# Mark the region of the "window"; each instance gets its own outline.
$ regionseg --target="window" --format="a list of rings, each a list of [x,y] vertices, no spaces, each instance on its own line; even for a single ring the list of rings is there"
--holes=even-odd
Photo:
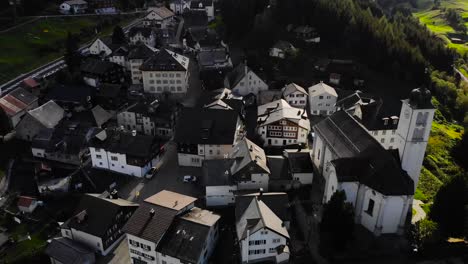
[[[374,131],[371,133],[375,136],[379,135],[378,134],[378,131]]]
[[[118,159],[118,157],[116,156],[111,156],[111,160],[113,161],[117,161]]]
[[[102,155],[96,155],[97,160],[98,159],[102,159]]]
[[[181,74],[180,73],[176,73],[176,77],[181,77]]]
[[[382,135],[386,135],[386,130],[383,130],[382,133]]]
[[[330,99],[331,99],[331,96],[328,96],[325,98]]]
[[[319,96],[319,98],[320,100],[324,98],[323,96]]]
[[[390,143],[393,143],[394,142],[394,138],[391,138],[390,141]]]
[[[275,237],[272,241],[272,243],[280,243],[280,239],[278,238],[275,239]]]
[[[269,253],[275,253],[276,251],[276,249],[274,248],[269,248]]]
[[[392,130],[392,135],[395,135],[396,131],[397,130]]]
[[[156,82],[154,80],[150,80],[149,82],[150,84],[154,84]]]
[[[382,143],[385,143],[385,138],[383,138],[379,141]]]
[[[320,160],[320,149],[318,150],[317,159]]]
[[[365,212],[371,216],[373,215],[373,211],[375,202],[374,201],[373,199],[369,199],[369,201],[367,209]]]

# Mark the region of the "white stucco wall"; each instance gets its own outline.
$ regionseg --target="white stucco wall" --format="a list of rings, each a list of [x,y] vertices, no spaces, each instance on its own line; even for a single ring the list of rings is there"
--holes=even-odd
[[[187,71],[142,71],[143,86],[145,93],[153,93],[160,94],[164,92],[169,92],[175,94],[186,94],[188,86],[189,75]]]
[[[192,154],[178,153],[178,162],[179,166],[186,166],[201,167],[204,159],[204,157],[197,155]]]
[[[244,181],[238,182],[238,189],[241,190],[257,190],[261,188],[263,188],[264,191],[268,191],[269,178],[269,174],[265,173],[258,173],[254,174],[251,174],[251,180],[249,181]]]
[[[359,183],[357,182],[342,182],[340,183],[339,184],[338,189],[341,190],[345,191],[346,195],[346,201],[353,204],[354,207],[356,205],[357,191],[358,193]]]
[[[268,85],[252,71],[250,70],[249,70],[242,80],[233,87],[231,89],[234,93],[240,95],[244,96],[250,93],[252,93],[256,95],[261,91],[269,90],[268,89]]]
[[[285,99],[291,106],[303,109],[306,105],[308,100],[308,96],[298,91],[296,91],[292,93],[285,96]]]
[[[241,258],[243,263],[250,261],[259,261],[264,258],[275,257],[278,253],[275,251],[270,253],[270,249],[278,247],[280,245],[284,245],[287,243],[287,239],[279,234],[268,229],[261,229],[256,232],[252,234],[247,238],[238,242],[241,246]],[[255,254],[249,255],[249,250],[255,250],[258,249],[265,249],[265,254]],[[257,240],[266,240],[266,244],[258,245],[249,245],[249,241],[254,241]],[[273,239],[279,239],[279,242],[273,244]],[[266,232],[266,234],[262,234],[262,232]]]
[[[227,205],[235,203],[235,197],[234,192],[238,190],[236,185],[228,186],[230,185],[226,185],[224,186],[206,186],[205,190],[206,194],[206,206],[227,206]]]
[[[334,112],[335,112],[336,107],[335,106],[337,98],[337,97],[331,94],[324,92],[323,93],[314,95],[315,96],[309,96],[309,101],[310,113],[313,115],[330,115]]]
[[[157,260],[156,244],[153,242],[134,236],[130,234],[126,234],[126,240],[128,245],[130,258],[131,259],[131,263],[133,263],[133,258],[140,259],[147,262],[148,263],[154,264],[158,263]],[[147,246],[149,246],[150,250],[146,250],[140,245],[143,244]],[[133,245],[131,244],[129,239],[130,239],[138,243],[138,245]]]
[[[112,52],[113,51],[99,39],[97,39],[89,48],[89,50],[90,54],[97,55],[101,54],[101,52],[105,52],[103,53],[107,56],[111,54]]]

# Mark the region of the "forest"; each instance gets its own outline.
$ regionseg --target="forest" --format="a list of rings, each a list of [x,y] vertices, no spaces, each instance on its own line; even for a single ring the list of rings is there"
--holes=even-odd
[[[468,177],[466,171],[468,167],[468,136],[464,132],[468,122],[468,84],[461,80],[461,76],[453,71],[454,65],[466,64],[465,58],[452,49],[447,48],[444,42],[425,27],[411,13],[397,10],[390,13],[384,11],[371,0],[278,0],[274,1],[256,0],[226,0],[221,3],[223,24],[220,28],[228,41],[241,42],[261,52],[283,37],[281,29],[291,25],[309,25],[315,28],[321,37],[323,45],[340,50],[345,50],[357,57],[360,62],[379,72],[408,83],[407,95],[413,87],[428,86],[434,96],[433,103],[437,108],[419,185],[414,199],[422,199],[426,203],[424,208],[429,215],[423,226],[437,226],[441,237],[452,236],[462,237],[467,235],[463,224],[468,218],[464,208],[468,203]],[[425,73],[426,68],[430,69],[430,74]]]

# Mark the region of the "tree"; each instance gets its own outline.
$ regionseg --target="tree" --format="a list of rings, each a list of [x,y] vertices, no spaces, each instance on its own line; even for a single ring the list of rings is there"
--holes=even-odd
[[[332,196],[329,202],[325,204],[321,224],[320,222],[321,235],[321,248],[332,248],[336,250],[342,251],[353,238],[354,228],[354,209],[351,203],[346,202],[346,195],[344,191],[337,191]]]
[[[126,37],[124,32],[121,26],[115,26],[113,31],[112,38],[112,43],[115,44],[122,44],[126,43]]]
[[[434,199],[434,202],[429,215],[430,219],[437,222],[443,235],[448,236],[463,236],[465,220],[467,216],[466,215],[465,207],[468,203],[468,192],[466,176],[458,176],[453,178],[446,184],[440,188]]]
[[[78,40],[76,36],[69,32],[68,32],[66,41],[65,45],[66,51],[64,58],[66,63],[68,67],[69,72],[73,72],[79,68],[81,64],[81,56],[78,50]]]

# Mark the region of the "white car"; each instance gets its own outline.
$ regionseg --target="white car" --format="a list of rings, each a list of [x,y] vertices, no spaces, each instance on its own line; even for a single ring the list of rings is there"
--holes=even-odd
[[[187,183],[191,182],[195,182],[197,181],[197,177],[195,176],[185,175],[183,178],[183,182]]]

